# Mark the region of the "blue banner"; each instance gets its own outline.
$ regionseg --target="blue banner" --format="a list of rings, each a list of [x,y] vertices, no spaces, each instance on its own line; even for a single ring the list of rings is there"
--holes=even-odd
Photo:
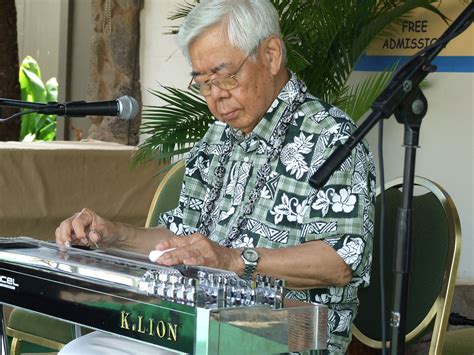
[[[437,72],[449,72],[470,73],[474,72],[474,57],[470,56],[437,56],[432,63],[437,66]],[[412,58],[412,56],[386,56],[364,55],[356,65],[355,70],[360,71],[382,71],[396,63],[403,64]]]

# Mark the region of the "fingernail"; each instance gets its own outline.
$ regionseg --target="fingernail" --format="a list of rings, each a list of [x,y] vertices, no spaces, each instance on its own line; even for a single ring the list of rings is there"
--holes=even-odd
[[[99,250],[99,247],[97,243],[91,238],[88,239],[93,243],[97,250],[98,248]]]
[[[65,243],[64,241],[64,246],[68,247],[72,246],[71,245],[70,241],[66,241]]]

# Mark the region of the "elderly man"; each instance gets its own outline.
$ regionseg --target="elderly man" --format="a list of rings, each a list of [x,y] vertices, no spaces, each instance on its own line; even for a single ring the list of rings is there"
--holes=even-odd
[[[203,0],[187,17],[178,33],[178,42],[192,66],[192,83],[204,97],[216,121],[186,159],[186,170],[178,208],[161,216],[162,226],[147,229],[111,222],[86,209],[61,223],[56,232],[56,242],[67,245],[91,242],[146,253],[154,249],[169,250],[156,261],[162,265],[201,265],[230,270],[247,279],[259,273],[287,280],[289,291],[286,297],[327,304],[329,308],[329,353],[344,354],[351,337],[351,323],[357,312],[357,288],[368,284],[370,272],[373,224],[375,172],[370,151],[366,144],[361,143],[319,191],[308,184],[308,180],[336,147],[343,143],[355,128],[354,123],[340,110],[310,95],[304,84],[286,69],[286,53],[280,34],[278,14],[269,0]],[[66,346],[62,353],[73,353],[75,348],[89,355],[91,350],[84,348],[85,339],[79,339]],[[131,353],[146,352],[143,344]],[[123,352],[125,346],[117,345]]]

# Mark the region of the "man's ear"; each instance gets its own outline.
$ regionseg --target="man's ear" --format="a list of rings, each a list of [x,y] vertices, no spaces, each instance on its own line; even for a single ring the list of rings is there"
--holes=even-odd
[[[279,72],[283,65],[283,45],[282,41],[279,37],[272,35],[264,41],[264,55],[268,64],[272,74],[275,75]]]

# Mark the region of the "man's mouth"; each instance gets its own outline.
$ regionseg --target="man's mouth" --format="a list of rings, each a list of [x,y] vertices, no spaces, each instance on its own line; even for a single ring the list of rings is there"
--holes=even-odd
[[[225,120],[225,121],[234,119],[237,115],[238,110],[232,110],[234,111],[229,111],[221,114],[223,119]]]

